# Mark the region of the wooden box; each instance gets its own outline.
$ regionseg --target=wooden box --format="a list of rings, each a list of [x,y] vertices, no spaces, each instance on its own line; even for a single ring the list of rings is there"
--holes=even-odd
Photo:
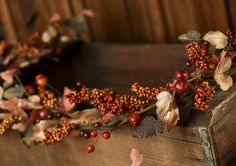
[[[14,165],[23,166],[27,165],[36,166],[44,165],[53,166],[63,165],[74,166],[82,165],[91,166],[128,166],[131,162],[129,158],[130,150],[134,147],[138,148],[144,155],[143,166],[178,166],[199,166],[204,165],[213,166],[220,165],[224,166],[228,165],[231,166],[235,165],[236,155],[236,85],[226,92],[220,92],[216,94],[210,104],[210,109],[205,113],[199,111],[195,111],[186,126],[177,126],[168,133],[160,134],[155,137],[148,139],[142,139],[134,138],[132,129],[126,126],[113,132],[110,139],[107,141],[102,139],[97,142],[95,152],[91,154],[87,154],[86,148],[89,143],[94,141],[93,139],[87,140],[81,139],[69,138],[61,142],[48,147],[38,146],[27,149],[20,141],[18,134],[15,132],[9,132],[5,135],[0,137],[0,153],[1,165]],[[129,91],[130,84],[137,81],[145,85],[156,86],[163,84],[172,78],[174,71],[181,68],[185,61],[185,53],[183,45],[116,45],[95,44],[91,45],[85,45],[74,55],[69,57],[58,64],[54,64],[54,68],[47,70],[51,83],[61,90],[64,85],[75,85],[77,79],[93,87],[113,87],[122,93]]]

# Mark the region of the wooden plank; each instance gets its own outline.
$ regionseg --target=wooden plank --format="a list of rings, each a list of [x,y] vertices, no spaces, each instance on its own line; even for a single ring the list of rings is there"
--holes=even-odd
[[[51,14],[52,15],[54,13],[59,13],[62,17],[62,19],[67,19],[71,18],[72,15],[71,12],[69,5],[67,0],[48,0],[46,1],[48,5],[49,11]]]
[[[14,25],[14,26],[17,30],[17,34],[18,34],[20,40],[23,40],[27,38],[25,37],[29,35],[33,32],[37,30],[44,30],[47,24],[48,24],[48,20],[50,16],[50,12],[48,10],[46,0],[34,0],[36,1],[29,0],[25,0],[23,4],[22,1],[14,0],[10,0],[12,1],[7,1],[9,8],[10,15],[13,21]],[[26,28],[25,23],[26,25],[27,20],[36,12],[39,12],[38,18],[35,23],[35,24],[36,25],[31,28]]]
[[[111,42],[128,42],[132,41],[130,28],[129,24],[128,19],[126,16],[125,4],[123,0],[118,0],[114,1],[108,0],[99,0],[101,1],[93,0],[84,0],[85,8],[91,9],[95,12],[97,13],[97,17],[93,19],[90,19],[89,21],[92,27],[92,33],[94,37],[94,41]]]
[[[77,1],[79,0],[71,0],[71,4],[73,8],[72,10],[74,10],[71,12],[76,12],[72,14],[74,14],[74,17],[82,17],[82,18],[84,22],[84,31],[82,35],[82,39],[86,42],[91,42],[92,40],[92,31],[91,26],[89,20],[94,18],[84,18],[82,14],[83,12],[84,7],[82,2],[81,0]],[[96,19],[95,17],[94,19]]]
[[[236,29],[236,12],[235,8],[236,4],[236,0],[230,0],[226,1],[227,3],[227,10],[229,15],[228,17],[228,21],[232,27],[229,27],[234,30]]]
[[[221,165],[230,165],[235,161],[236,151],[236,126],[236,118],[235,120],[236,115],[236,111],[235,106],[231,111],[223,117],[213,126],[215,137],[217,150]]]
[[[51,166],[62,165],[68,165],[72,166],[79,165],[85,165],[92,166],[96,163],[97,166],[107,165],[105,166],[124,165],[130,165],[129,153],[133,147],[140,149],[144,156],[143,166],[156,165],[166,165],[197,166],[204,165],[204,158],[201,145],[197,144],[158,136],[149,140],[147,139],[141,139],[133,138],[131,129],[126,128],[120,129],[113,132],[109,140],[100,139],[96,144],[96,151],[91,154],[87,154],[86,146],[96,140],[91,138],[90,140],[72,138],[50,146],[47,148],[43,146],[39,146],[28,149],[21,143],[17,134],[12,132],[0,137],[1,165],[14,165],[23,166],[27,164],[34,166],[38,166],[42,164]]]
[[[152,39],[152,41],[156,43],[157,41],[158,43],[162,42],[162,43],[167,41],[167,34],[166,27],[165,18],[163,14],[162,7],[160,1],[154,0],[146,0],[147,9],[149,9],[145,12],[147,12],[149,18],[151,31]]]
[[[220,30],[224,32],[228,27],[227,15],[226,10],[225,4],[223,0],[211,0],[207,1],[203,0],[191,0],[193,1],[186,0],[182,0],[180,4],[178,0],[166,0],[168,1],[163,1],[164,12],[166,17],[168,31],[171,43],[177,41],[177,36],[181,34],[186,32],[186,31],[194,29],[199,31],[204,34],[205,33],[210,30]],[[219,8],[220,10],[222,12],[219,12]]]
[[[7,0],[0,0],[0,14],[1,22],[4,27],[4,30],[6,37],[7,38],[12,41],[16,43],[17,37],[13,23],[13,21],[9,12],[8,3],[7,5]]]
[[[137,42],[149,42],[153,41],[153,38],[150,25],[148,14],[148,10],[149,10],[145,0],[128,0],[126,1],[127,5],[127,9],[128,9],[127,15],[131,24],[133,37],[133,40]]]

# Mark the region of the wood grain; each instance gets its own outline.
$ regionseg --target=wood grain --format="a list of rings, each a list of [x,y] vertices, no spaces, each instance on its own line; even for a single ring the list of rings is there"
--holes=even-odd
[[[125,5],[123,0],[111,1],[113,0],[85,0],[84,3],[85,4],[85,8],[92,9],[97,15],[97,17],[89,20],[92,28],[93,40],[96,41],[115,42],[113,41],[119,42],[123,41],[124,42],[129,42],[133,39],[131,39],[130,27],[127,16],[126,15]]]

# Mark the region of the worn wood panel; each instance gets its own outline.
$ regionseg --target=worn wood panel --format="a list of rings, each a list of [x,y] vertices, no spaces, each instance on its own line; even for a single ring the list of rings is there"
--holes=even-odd
[[[113,87],[117,90],[121,92],[128,92],[131,84],[137,81],[145,85],[156,86],[167,83],[173,76],[175,70],[183,68],[185,57],[185,51],[184,46],[180,45],[119,45],[111,44],[109,45],[101,44],[84,45],[78,53],[78,56],[74,56],[72,61],[71,67],[70,71],[75,71],[72,73],[77,73],[73,77],[85,83],[89,86],[94,87]],[[51,75],[53,76],[55,70],[52,69]],[[72,83],[66,82],[70,84]]]
[[[13,21],[9,12],[9,9],[7,4],[7,0],[0,0],[0,14],[1,22],[4,28],[5,37],[6,35],[10,40],[15,41],[16,41],[17,37],[17,35],[15,29],[13,25]]]
[[[163,1],[164,12],[166,17],[168,33],[169,33],[169,41],[173,42],[177,41],[177,36],[189,30],[195,29],[203,33],[205,33],[210,30],[216,30],[214,29],[220,30],[224,32],[228,27],[228,23],[225,3],[224,2],[223,0],[190,0],[192,1],[186,0],[182,0],[181,3],[177,0],[165,0],[167,1]]]
[[[201,145],[190,142],[185,142],[180,140],[158,136],[149,140],[147,139],[141,139],[133,138],[131,129],[125,128],[114,131],[108,141],[102,139],[97,142],[95,152],[91,154],[87,154],[86,148],[88,144],[94,142],[94,138],[89,140],[72,138],[53,145],[47,148],[43,146],[39,146],[28,149],[21,143],[17,134],[12,132],[0,137],[1,165],[14,165],[23,166],[27,165],[36,166],[44,165],[46,166],[67,165],[74,166],[79,165],[98,166],[103,165],[110,166],[119,165],[128,166],[131,162],[129,158],[130,150],[134,147],[139,148],[143,153],[145,158],[143,166],[156,165],[170,165],[179,166],[177,165],[195,166],[204,165],[204,157],[202,151]]]
[[[223,117],[213,126],[215,137],[216,145],[217,149],[217,153],[219,157],[220,163],[223,165],[231,165],[234,161],[235,163],[236,151],[236,141],[235,137],[236,131],[236,122],[235,118],[236,116],[236,112],[235,105],[232,109],[231,107],[231,111]]]
[[[130,27],[128,19],[126,13],[126,8],[125,4],[123,0],[118,0],[114,1],[110,0],[84,0],[84,4],[85,8],[92,9],[97,15],[97,17],[93,19],[89,19],[89,25],[90,23],[92,28],[93,40],[96,41],[101,41],[110,42],[114,41],[119,42],[123,41],[124,42],[129,42],[132,40],[130,31]]]
[[[48,7],[46,1],[47,0],[40,0],[42,1],[36,0],[37,1],[28,0],[24,0],[24,3],[21,2],[23,1],[15,0],[8,0],[7,3],[9,8],[9,12],[14,24],[14,28],[15,28],[18,35],[18,39],[21,40],[23,40],[29,35],[36,30],[43,30],[48,23],[48,20],[50,16],[50,12],[48,11]],[[38,18],[35,22],[35,26],[34,26],[31,28],[26,28],[25,23],[26,25],[27,20],[36,12],[39,12]]]
[[[133,40],[139,42],[151,42],[152,40],[152,35],[150,26],[151,26],[149,21],[148,14],[148,10],[146,0],[126,0],[127,10],[127,15],[131,24],[132,30],[131,32],[133,36]]]

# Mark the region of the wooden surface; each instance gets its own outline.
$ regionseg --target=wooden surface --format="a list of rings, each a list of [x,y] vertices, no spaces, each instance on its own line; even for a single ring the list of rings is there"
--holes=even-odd
[[[4,25],[7,37],[11,39],[24,39],[26,34],[27,35],[36,29],[42,30],[48,23],[48,19],[52,14],[56,12],[61,14],[63,18],[69,18],[73,16],[77,16],[82,12],[82,8],[87,9],[92,9],[95,13],[96,17],[92,18],[86,18],[85,33],[84,37],[87,41],[110,42],[156,42],[160,43],[167,42],[177,42],[177,36],[189,30],[194,29],[199,30],[202,34],[210,30],[219,30],[225,32],[227,28],[236,29],[235,9],[236,0],[180,0],[98,0],[23,0],[0,0],[0,18]],[[39,15],[34,27],[25,29],[25,24],[28,18],[38,11]]]

